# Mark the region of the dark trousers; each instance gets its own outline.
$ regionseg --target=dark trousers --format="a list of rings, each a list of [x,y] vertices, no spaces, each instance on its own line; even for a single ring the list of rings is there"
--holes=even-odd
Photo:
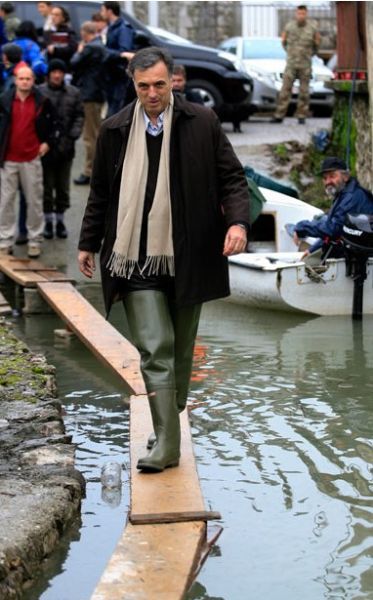
[[[66,209],[70,207],[70,179],[72,163],[72,159],[62,159],[47,162],[43,164],[43,178],[44,188],[43,207],[44,213],[50,213],[54,212],[59,213],[64,213]]]

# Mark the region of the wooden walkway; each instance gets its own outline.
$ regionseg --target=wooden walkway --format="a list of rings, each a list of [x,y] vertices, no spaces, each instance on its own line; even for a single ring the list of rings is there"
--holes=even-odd
[[[130,397],[130,473],[131,499],[128,520],[120,540],[90,600],[181,600],[193,580],[206,548],[206,521],[215,518],[221,518],[219,514],[205,511],[194,456],[187,410],[181,416],[182,437],[181,460],[178,468],[168,469],[158,474],[141,473],[136,468],[138,457],[144,454],[147,438],[152,428],[144,384],[139,369],[139,356],[137,350],[88,303],[75,288],[71,279],[38,261],[0,257],[0,270],[22,287],[37,288],[42,296],[71,329],[100,360],[116,374]]]

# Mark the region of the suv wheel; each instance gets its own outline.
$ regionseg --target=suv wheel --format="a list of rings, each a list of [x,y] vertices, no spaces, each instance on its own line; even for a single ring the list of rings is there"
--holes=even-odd
[[[199,92],[203,99],[205,106],[213,109],[218,112],[223,103],[223,99],[221,94],[214,84],[207,81],[197,79],[188,80],[188,88]]]

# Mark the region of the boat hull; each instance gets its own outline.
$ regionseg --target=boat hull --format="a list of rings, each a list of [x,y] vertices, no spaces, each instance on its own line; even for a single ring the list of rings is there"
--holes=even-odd
[[[331,259],[327,261],[327,270],[318,276],[311,273],[307,270],[307,265],[299,260],[300,253],[287,254],[257,255],[243,254],[229,259],[229,264],[231,295],[228,300],[235,303],[262,309],[309,313],[317,315],[352,315],[354,283],[350,277],[346,277],[345,259]],[[373,314],[373,261],[369,260],[367,267],[367,278],[364,285],[363,296],[363,314]]]

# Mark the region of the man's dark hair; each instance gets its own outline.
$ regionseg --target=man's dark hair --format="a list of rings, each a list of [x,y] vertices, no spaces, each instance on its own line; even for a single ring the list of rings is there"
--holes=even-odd
[[[103,4],[103,6],[107,9],[112,11],[115,16],[120,16],[120,11],[121,13],[120,7],[120,3],[117,1],[104,1]]]
[[[21,61],[22,57],[22,51],[20,47],[16,44],[12,43],[8,43],[3,45],[1,49],[1,53],[5,55],[11,64],[15,65],[16,64]]]
[[[173,70],[173,59],[169,52],[163,48],[157,47],[148,47],[138,51],[129,63],[128,69],[132,77],[134,76],[134,72],[137,70],[143,71],[153,66],[159,62],[163,62],[166,65],[169,75],[172,76]]]
[[[38,40],[37,32],[34,23],[31,21],[22,21],[16,30],[16,37],[19,38],[25,38],[33,40],[35,42],[39,41]]]
[[[308,9],[306,5],[298,5],[297,8],[297,10],[301,10],[308,11]]]
[[[41,3],[44,4],[48,6],[51,6],[52,4],[52,2],[50,1],[46,1],[42,0],[39,2],[36,3],[39,4]]]
[[[102,16],[100,12],[97,12],[92,14],[91,19],[92,22],[106,22],[106,19]]]
[[[184,77],[185,80],[186,78],[186,70],[184,66],[182,65],[175,65],[173,69],[173,74],[176,75],[180,75]]]
[[[6,14],[10,14],[14,12],[15,10],[15,9],[14,5],[10,2],[3,2],[2,4],[1,2],[0,9]]]

